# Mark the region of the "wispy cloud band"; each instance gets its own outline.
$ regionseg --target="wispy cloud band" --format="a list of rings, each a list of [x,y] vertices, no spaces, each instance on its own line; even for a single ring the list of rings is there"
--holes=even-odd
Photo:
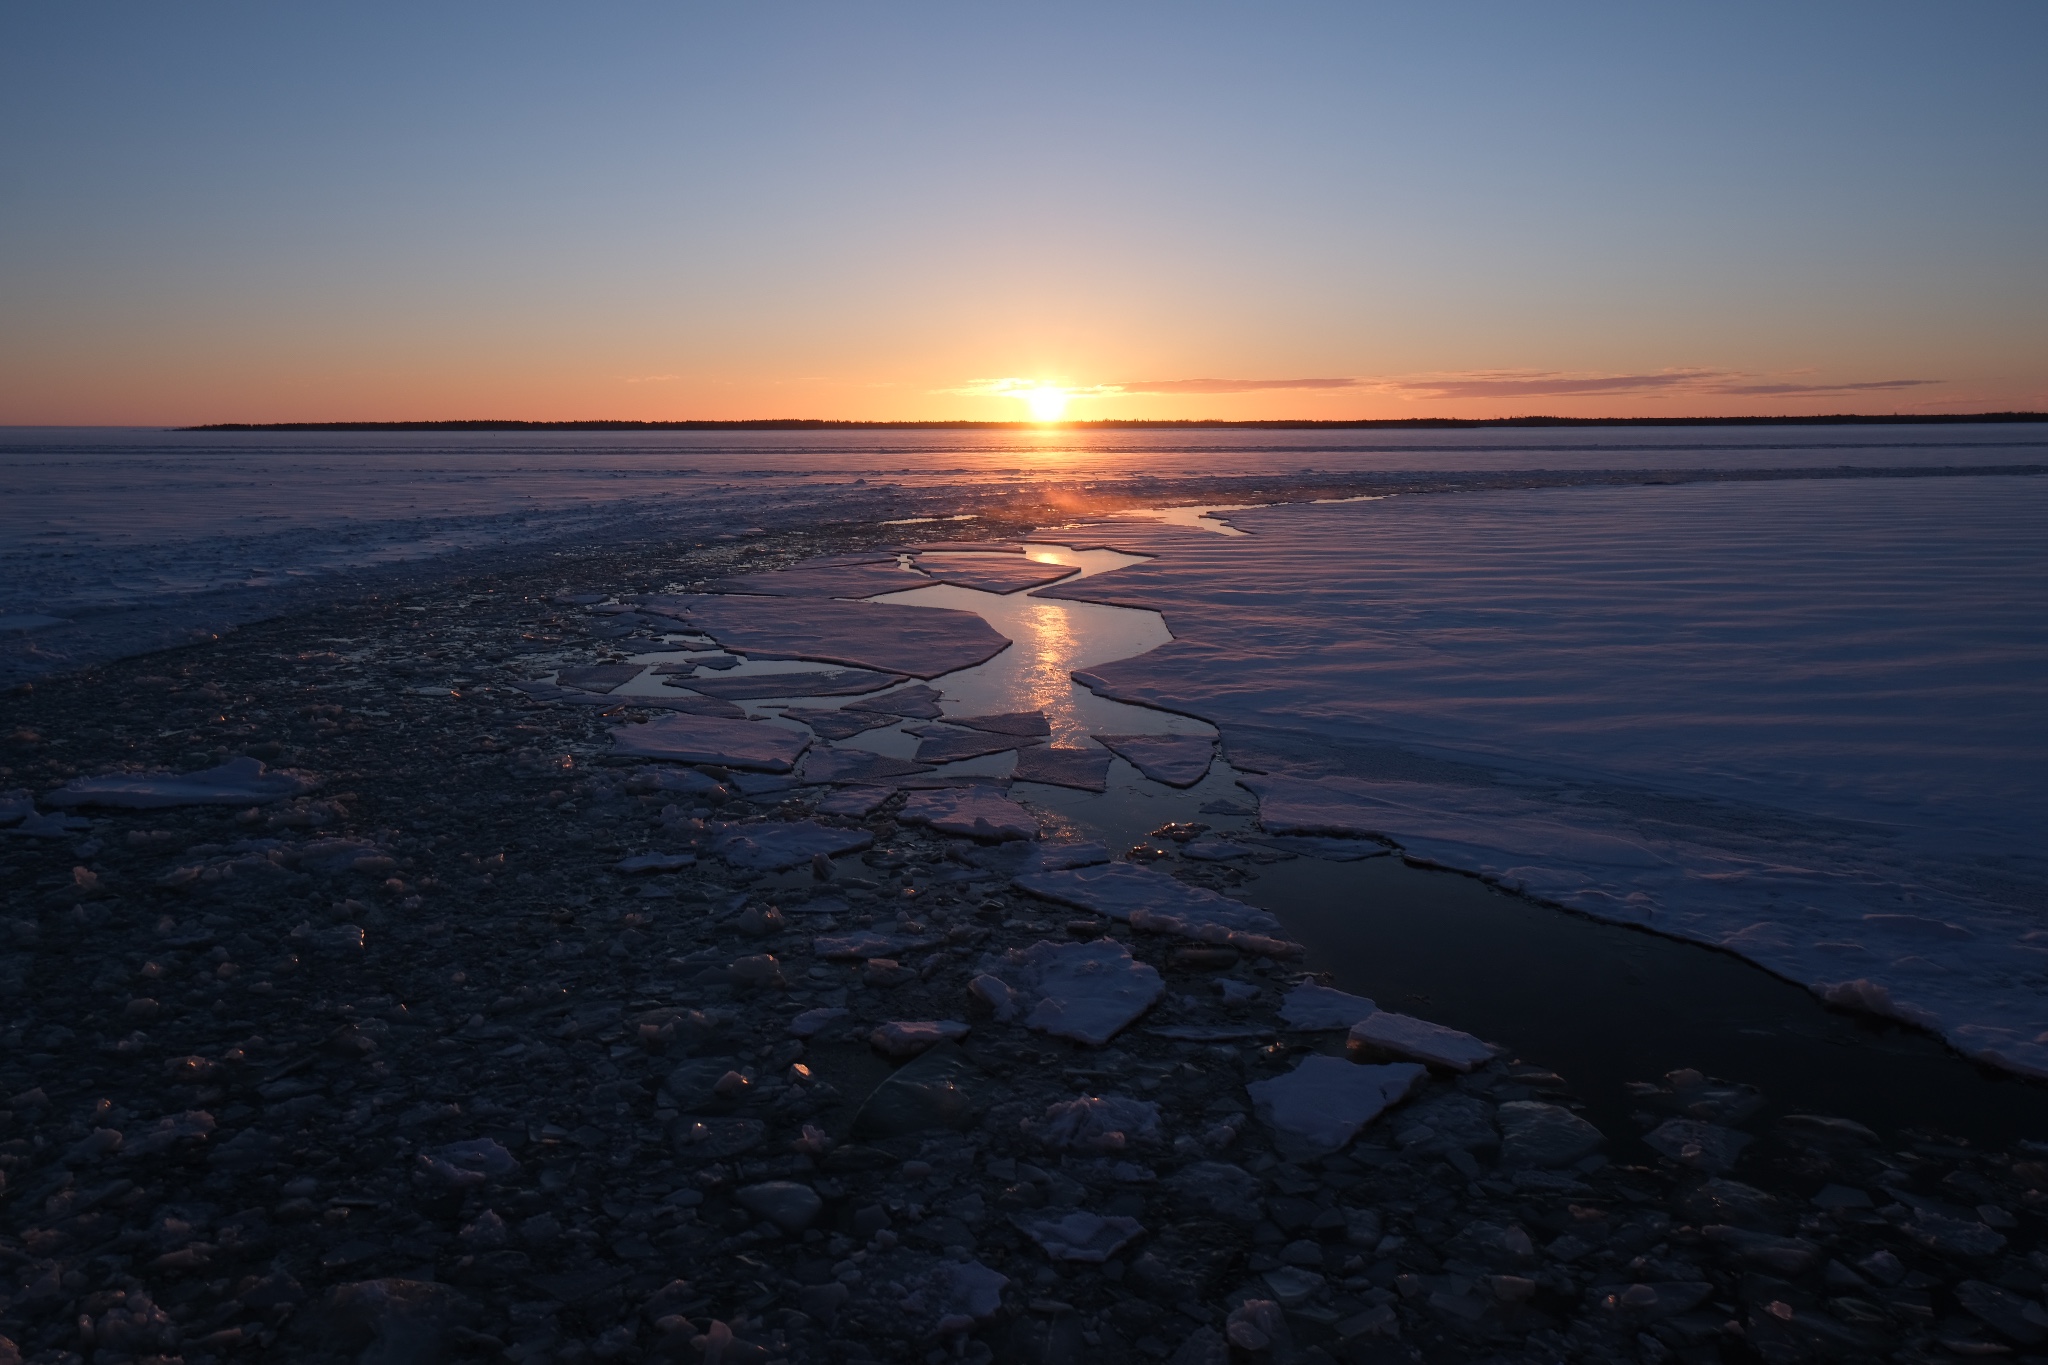
[[[1370,388],[1418,399],[1481,399],[1511,397],[1570,397],[1650,393],[1767,396],[1825,395],[1904,390],[1943,382],[1935,379],[1910,378],[1834,383],[1812,382],[1758,382],[1757,376],[1701,369],[1673,369],[1650,373],[1593,375],[1534,371],[1474,371],[1386,379],[1370,382]]]

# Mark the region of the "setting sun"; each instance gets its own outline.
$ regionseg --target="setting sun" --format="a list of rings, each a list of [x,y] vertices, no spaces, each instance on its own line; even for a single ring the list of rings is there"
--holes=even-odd
[[[1041,422],[1056,422],[1063,416],[1070,397],[1067,391],[1055,387],[1041,386],[1024,391],[1018,395],[1028,404],[1033,420]]]

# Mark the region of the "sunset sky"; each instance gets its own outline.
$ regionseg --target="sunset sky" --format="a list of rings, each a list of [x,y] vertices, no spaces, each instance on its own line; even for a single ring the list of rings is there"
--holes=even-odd
[[[104,424],[413,418],[1027,418],[1036,389],[1068,393],[1066,417],[1346,417],[1971,411],[2048,405],[2048,5],[1033,4],[284,4],[258,3],[9,5],[0,10],[0,424]]]

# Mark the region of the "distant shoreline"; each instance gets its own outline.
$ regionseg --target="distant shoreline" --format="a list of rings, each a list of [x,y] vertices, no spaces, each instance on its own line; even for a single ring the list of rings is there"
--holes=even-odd
[[[1263,420],[1186,419],[1105,420],[1040,423],[1025,421],[867,421],[820,419],[792,419],[640,421],[620,420],[554,421],[475,420],[218,423],[172,428],[176,431],[349,432],[416,431],[635,431],[1043,430],[1052,427],[1083,430],[1204,429],[1301,430],[1546,428],[1551,427],[1753,427],[1859,425],[1944,425],[2048,423],[2048,411],[1957,414],[1688,417],[1568,417],[1534,416],[1489,419],[1429,418],[1333,420],[1285,419]]]

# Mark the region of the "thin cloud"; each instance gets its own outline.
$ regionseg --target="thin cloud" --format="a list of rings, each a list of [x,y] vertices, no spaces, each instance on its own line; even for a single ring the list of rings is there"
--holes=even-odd
[[[1574,397],[1631,394],[1774,396],[1802,396],[1896,391],[1944,382],[1932,379],[1895,379],[1836,383],[1796,382],[1759,382],[1756,376],[1702,369],[1674,369],[1650,373],[1592,375],[1533,371],[1479,371],[1386,380],[1372,385],[1378,389],[1420,399],[1479,399],[1513,397]]]
[[[1228,379],[1203,378],[1165,381],[1131,381],[1112,386],[1117,391],[1132,394],[1230,394],[1263,390],[1324,390],[1359,387],[1360,381],[1354,378]]]

